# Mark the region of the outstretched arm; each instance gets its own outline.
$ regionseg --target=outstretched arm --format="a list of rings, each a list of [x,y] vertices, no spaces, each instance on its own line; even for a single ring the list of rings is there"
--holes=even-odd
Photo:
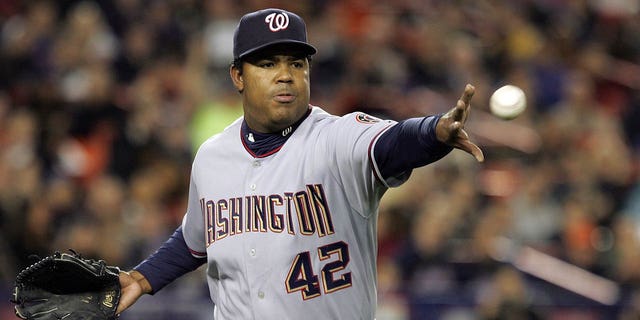
[[[455,147],[473,155],[481,163],[484,159],[481,149],[470,140],[464,129],[464,125],[469,114],[470,102],[474,92],[474,87],[468,84],[461,98],[457,102],[456,106],[444,114],[403,120],[383,133],[376,143],[373,155],[383,180],[393,177],[399,177],[407,175],[414,168],[420,167],[436,161],[448,154]]]

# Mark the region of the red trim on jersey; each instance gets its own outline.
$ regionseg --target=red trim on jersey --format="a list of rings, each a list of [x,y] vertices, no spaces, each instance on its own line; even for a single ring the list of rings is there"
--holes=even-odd
[[[278,147],[275,149],[270,151],[270,152],[260,155],[255,154],[246,144],[243,138],[243,134],[241,130],[240,135],[241,141],[243,146],[248,153],[255,158],[264,158],[276,153],[283,147],[283,145]]]
[[[203,258],[207,256],[207,253],[205,252],[200,252],[193,250],[190,248],[188,248],[189,252],[195,257],[199,258]]]

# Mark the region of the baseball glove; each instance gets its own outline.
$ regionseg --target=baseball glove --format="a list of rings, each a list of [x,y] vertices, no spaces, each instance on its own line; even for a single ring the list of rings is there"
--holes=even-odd
[[[15,314],[22,319],[61,319],[70,320],[74,319],[103,320],[117,319],[116,310],[120,297],[119,271],[117,267],[107,266],[104,261],[86,259],[71,250],[71,253],[63,253],[57,252],[40,260],[19,273],[16,280],[12,301],[15,305]]]

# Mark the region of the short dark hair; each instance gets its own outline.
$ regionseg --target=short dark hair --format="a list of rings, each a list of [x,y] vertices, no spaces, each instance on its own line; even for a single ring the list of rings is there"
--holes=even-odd
[[[242,60],[240,59],[235,59],[231,62],[230,67],[235,68],[239,70],[239,71],[241,75],[243,71]]]

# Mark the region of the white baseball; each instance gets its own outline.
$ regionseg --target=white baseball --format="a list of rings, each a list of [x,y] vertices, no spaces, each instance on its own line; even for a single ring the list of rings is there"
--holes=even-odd
[[[516,86],[512,85],[505,85],[496,90],[492,95],[490,99],[490,109],[493,114],[501,119],[510,120],[515,118],[521,114],[526,108],[526,96],[523,90]]]

